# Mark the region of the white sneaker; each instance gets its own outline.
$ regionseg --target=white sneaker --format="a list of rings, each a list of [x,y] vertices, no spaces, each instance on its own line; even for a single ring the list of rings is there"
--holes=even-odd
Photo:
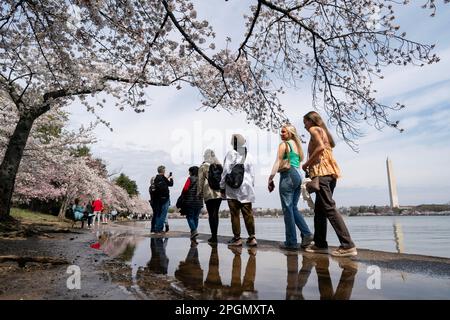
[[[332,251],[331,255],[337,257],[346,257],[355,256],[357,255],[357,251],[356,247],[354,247],[346,249],[345,248],[339,247],[339,248]]]

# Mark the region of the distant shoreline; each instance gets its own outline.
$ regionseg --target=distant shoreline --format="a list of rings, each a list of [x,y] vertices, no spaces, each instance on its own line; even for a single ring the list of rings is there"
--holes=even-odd
[[[416,217],[445,216],[450,216],[450,212],[446,212],[444,213],[431,213],[409,214],[381,214],[365,213],[354,215],[342,215],[345,217],[401,217]],[[263,219],[270,218],[278,218],[283,219],[283,214],[277,216],[273,215],[255,215],[255,218],[259,218]],[[172,214],[168,216],[171,219],[185,219],[185,217],[178,214]],[[200,215],[199,219],[206,219],[209,217],[206,215]],[[220,219],[226,219],[231,218],[228,216],[221,216]],[[306,217],[314,217],[314,215],[303,215]]]

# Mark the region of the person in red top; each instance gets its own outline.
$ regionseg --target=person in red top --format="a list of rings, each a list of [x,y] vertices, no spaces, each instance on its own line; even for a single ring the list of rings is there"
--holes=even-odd
[[[198,180],[198,166],[194,166],[189,168],[189,176],[183,188],[182,194],[183,196],[182,206],[182,210],[185,212],[187,221],[191,231],[191,241],[195,242],[198,235],[197,231],[199,218],[200,213],[203,206],[203,201],[202,197],[197,194]]]
[[[103,204],[100,198],[95,199],[92,204],[94,217],[93,221],[95,227],[95,222],[98,217],[98,227],[100,224],[100,220],[102,215],[103,205]]]

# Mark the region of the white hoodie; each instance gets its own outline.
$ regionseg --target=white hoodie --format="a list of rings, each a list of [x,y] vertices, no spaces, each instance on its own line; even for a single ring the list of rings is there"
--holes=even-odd
[[[223,166],[223,171],[221,180],[220,185],[221,189],[226,189],[226,199],[232,199],[237,200],[242,203],[251,203],[255,202],[255,192],[254,188],[255,180],[255,174],[254,170],[253,159],[250,153],[247,154],[244,164],[244,177],[242,185],[236,189],[232,188],[225,183],[225,176],[231,172],[235,164],[239,164],[243,159],[243,155],[234,150],[230,150],[226,155]]]

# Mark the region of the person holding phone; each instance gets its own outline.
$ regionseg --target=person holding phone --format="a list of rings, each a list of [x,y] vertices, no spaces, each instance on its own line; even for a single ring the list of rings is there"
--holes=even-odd
[[[172,187],[174,184],[171,171],[168,177],[166,177],[165,173],[166,168],[162,165],[157,168],[158,175],[152,178],[150,188],[149,188],[151,199],[151,203],[153,211],[154,221],[152,224],[152,229],[155,233],[160,234],[164,233],[164,226],[166,222],[167,218],[168,211],[170,204],[170,194],[169,187]]]
[[[282,126],[280,134],[282,141],[279,145],[276,159],[269,177],[268,184],[269,193],[276,189],[273,180],[280,167],[281,161],[288,160],[290,165],[288,170],[280,172],[279,192],[281,201],[285,225],[285,234],[286,240],[281,247],[287,250],[298,250],[296,226],[300,229],[302,239],[301,246],[304,248],[310,245],[313,239],[313,235],[308,226],[304,218],[299,212],[297,206],[300,196],[302,177],[299,170],[300,164],[304,157],[301,145],[301,141],[294,126],[287,124]]]

